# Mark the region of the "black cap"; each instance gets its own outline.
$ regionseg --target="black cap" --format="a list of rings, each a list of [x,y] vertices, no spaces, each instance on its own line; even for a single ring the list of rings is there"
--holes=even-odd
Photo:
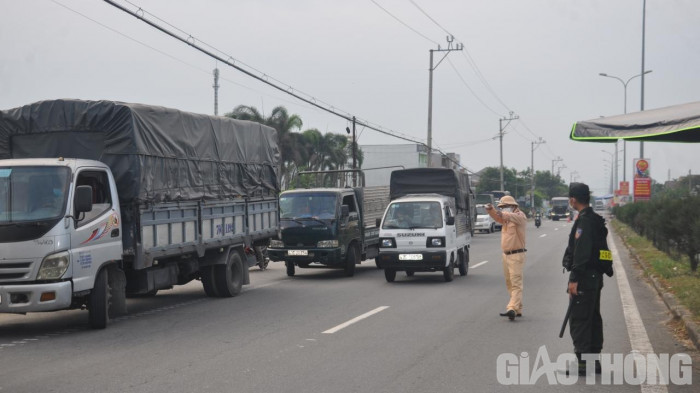
[[[570,184],[569,189],[569,197],[573,197],[579,199],[584,199],[590,197],[590,191],[588,185],[581,183],[577,183],[575,182]]]

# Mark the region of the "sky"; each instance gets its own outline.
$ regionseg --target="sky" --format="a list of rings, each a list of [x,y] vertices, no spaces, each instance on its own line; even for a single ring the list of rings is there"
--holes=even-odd
[[[464,49],[451,52],[433,71],[433,146],[460,155],[462,165],[471,171],[499,165],[499,119],[513,115],[520,117],[508,123],[503,140],[503,160],[506,167],[523,170],[531,166],[532,141],[545,140],[534,151],[534,170],[552,170],[552,162],[560,156],[565,167],[559,171],[567,183],[573,179],[588,183],[597,195],[608,193],[613,145],[571,141],[569,135],[574,122],[624,113],[625,89],[620,81],[599,76],[602,72],[626,80],[642,72],[642,0],[293,0],[113,0],[128,9],[145,11],[145,17],[195,42],[206,45],[249,70],[339,111],[420,142],[427,141],[429,49],[446,48],[448,31]],[[102,0],[0,0],[0,109],[9,109],[45,99],[67,98],[112,100],[159,105],[197,113],[214,114],[213,68],[220,68],[219,115],[239,105],[253,105],[265,114],[280,105],[303,118],[304,129],[315,128],[323,132],[344,132],[349,122],[283,93],[182,43]],[[644,77],[644,109],[700,101],[700,23],[700,0],[646,0],[645,70],[653,71]],[[651,161],[651,177],[661,182],[700,171],[699,145],[646,142],[644,154]],[[357,130],[359,145],[407,143],[361,126]],[[641,78],[636,77],[627,84],[627,112],[641,110]],[[627,181],[632,178],[632,159],[639,156],[639,142],[627,143]],[[620,144],[618,181],[623,179],[622,148]],[[435,64],[442,57],[435,52]]]

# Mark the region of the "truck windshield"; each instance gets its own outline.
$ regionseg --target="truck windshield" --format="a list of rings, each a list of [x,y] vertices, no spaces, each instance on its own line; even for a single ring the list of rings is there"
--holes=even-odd
[[[58,219],[63,217],[66,204],[68,181],[70,170],[66,167],[26,166],[20,167],[0,167],[0,225],[5,225],[26,222],[44,222]]]
[[[438,202],[395,202],[390,205],[388,209],[382,225],[382,229],[431,228],[439,228],[443,226],[442,211]]]
[[[486,215],[488,214],[485,208],[486,207],[481,206],[477,206],[476,209],[478,215]]]
[[[332,219],[337,217],[337,195],[330,193],[293,193],[280,196],[280,217],[283,219],[297,220],[302,219]]]

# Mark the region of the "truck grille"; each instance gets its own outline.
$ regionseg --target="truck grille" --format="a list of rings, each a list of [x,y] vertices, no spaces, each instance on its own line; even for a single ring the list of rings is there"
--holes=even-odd
[[[25,278],[31,271],[32,261],[0,261],[0,281],[17,280]]]

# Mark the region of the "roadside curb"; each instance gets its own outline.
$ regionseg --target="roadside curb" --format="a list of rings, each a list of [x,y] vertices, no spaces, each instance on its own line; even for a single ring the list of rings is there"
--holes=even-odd
[[[646,275],[650,280],[657,293],[673,316],[678,319],[682,320],[685,329],[696,350],[700,350],[700,326],[693,321],[691,312],[685,306],[681,305],[673,294],[666,291],[659,279],[655,276],[648,263],[642,258],[637,255],[634,250],[630,247],[625,238],[614,231],[611,231],[624,245],[632,259],[642,267]]]

